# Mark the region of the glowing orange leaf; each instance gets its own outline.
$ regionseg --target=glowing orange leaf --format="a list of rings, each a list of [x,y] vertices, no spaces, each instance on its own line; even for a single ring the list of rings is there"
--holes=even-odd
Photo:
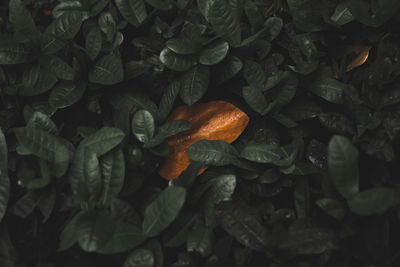
[[[231,143],[239,137],[249,123],[249,117],[241,110],[228,102],[220,101],[213,101],[206,103],[198,103],[191,106],[181,106],[175,109],[168,119],[169,121],[174,120],[188,120],[192,125],[190,129],[170,137],[166,140],[171,147],[169,155],[165,159],[159,170],[159,174],[165,179],[170,180],[179,176],[188,166],[190,162],[187,152],[190,145],[201,139],[216,140],[222,140]]]

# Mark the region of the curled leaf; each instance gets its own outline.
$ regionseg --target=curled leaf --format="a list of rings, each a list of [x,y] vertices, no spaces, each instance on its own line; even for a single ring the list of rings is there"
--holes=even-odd
[[[354,46],[350,48],[350,52],[354,52],[358,54],[358,55],[346,68],[346,72],[348,72],[360,66],[365,63],[368,58],[370,49],[373,48],[370,46]]]

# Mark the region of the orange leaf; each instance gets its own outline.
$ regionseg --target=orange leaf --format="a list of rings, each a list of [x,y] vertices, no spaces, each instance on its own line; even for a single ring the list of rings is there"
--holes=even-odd
[[[192,125],[190,129],[172,136],[167,139],[168,144],[171,146],[170,153],[165,159],[159,170],[159,174],[165,179],[170,180],[179,176],[188,166],[190,162],[187,152],[190,145],[201,139],[216,140],[222,140],[231,143],[239,137],[249,123],[249,117],[243,111],[230,103],[222,101],[213,101],[206,103],[198,103],[191,106],[180,106],[174,110],[167,121],[176,120],[188,120]],[[200,173],[206,169],[204,168]]]
[[[360,66],[365,63],[368,58],[370,49],[371,49],[371,46],[354,46],[350,48],[350,52],[354,52],[358,54],[358,55],[346,68],[346,72],[348,72],[359,66]]]

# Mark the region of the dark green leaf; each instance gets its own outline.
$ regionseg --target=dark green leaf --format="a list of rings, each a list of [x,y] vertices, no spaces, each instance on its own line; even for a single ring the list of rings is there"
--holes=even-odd
[[[47,71],[42,68],[40,68],[39,76],[37,81],[35,85],[31,87],[21,87],[18,93],[22,96],[32,96],[39,95],[51,89],[56,84],[58,80],[56,76],[50,72]]]
[[[347,200],[349,206],[351,211],[355,214],[360,215],[373,215],[375,214],[380,215],[384,213],[389,209],[400,203],[400,199],[398,196],[398,192],[394,188],[384,187],[376,187],[371,189],[370,189],[357,193]]]
[[[188,55],[196,53],[202,48],[201,43],[185,38],[171,38],[173,39],[169,39],[166,43],[166,47],[173,51],[174,53],[184,55]]]
[[[143,0],[115,0],[116,4],[122,16],[131,24],[137,27],[144,22],[144,21],[147,17],[147,13],[145,5]]]
[[[343,104],[343,92],[347,86],[339,81],[338,81],[332,77],[330,72],[320,72],[315,78],[313,82],[311,83],[309,88],[313,93],[329,102],[336,104]]]
[[[210,181],[212,184],[210,190],[208,194],[208,198],[215,204],[219,204],[220,202],[230,200],[235,190],[236,186],[236,176],[232,174],[225,174],[215,178]]]
[[[244,65],[243,71],[243,75],[246,80],[248,84],[256,86],[263,87],[266,80],[266,76],[265,72],[259,64],[253,61],[247,60]]]
[[[140,142],[145,143],[149,142],[153,136],[155,128],[154,119],[152,115],[149,111],[145,110],[140,110],[135,113],[135,114],[132,120],[132,131],[136,137]]]
[[[144,221],[142,226],[145,234],[150,237],[158,235],[161,232],[172,223],[178,215],[185,201],[186,197],[186,191],[183,187],[173,186],[169,186],[160,193],[157,197],[150,205],[146,207],[144,217]]]
[[[98,20],[98,24],[100,29],[106,36],[107,41],[111,43],[114,39],[115,36],[117,32],[117,27],[116,22],[113,16],[110,12],[102,12],[99,17]]]
[[[283,26],[283,22],[281,18],[277,17],[270,17],[265,21],[264,26],[266,28],[267,32],[267,39],[270,41],[274,40],[279,34],[280,33]]]
[[[110,239],[111,239],[115,229],[115,224],[111,217],[106,214],[98,212],[89,212],[80,217],[77,223],[78,225],[77,233],[78,235],[78,242],[81,248],[85,251],[90,252],[94,252],[100,249],[105,246]]]
[[[248,160],[260,163],[270,163],[275,162],[275,161],[280,159],[280,157],[279,148],[274,145],[269,145],[256,143],[254,142],[249,142],[246,147],[241,151],[240,156]]]
[[[66,12],[64,13],[50,24],[48,28],[45,30],[44,35],[42,39],[42,51],[47,54],[55,53],[64,47],[65,43],[63,40],[69,40],[73,39],[78,32],[81,26],[84,19],[85,19],[83,11],[72,11],[70,12]]]
[[[59,131],[56,125],[50,118],[50,117],[43,113],[39,111],[34,111],[32,115],[30,117],[27,123],[27,127],[34,127],[39,128],[53,135],[59,135]]]
[[[218,140],[199,140],[190,146],[188,152],[189,158],[192,160],[204,163],[206,165],[210,165],[221,166],[230,164],[236,160],[238,156],[238,153],[234,147],[228,143],[224,141]]]
[[[176,134],[183,131],[190,129],[191,125],[192,124],[184,120],[172,120],[174,121],[169,121],[164,124],[164,125],[160,126],[158,130],[156,135],[148,142],[143,146],[148,147],[153,147],[161,144],[164,140],[164,139],[168,137]]]
[[[251,108],[257,112],[262,115],[266,115],[275,105],[274,103],[268,103],[264,95],[259,87],[255,86],[244,86],[242,90],[242,95],[246,102]]]
[[[118,55],[114,55],[110,54],[105,56],[101,58],[96,62],[92,68],[89,73],[89,81],[95,83],[105,85],[111,85],[116,84],[123,81],[123,67],[121,57]]]
[[[157,117],[159,121],[164,121],[167,117],[171,111],[174,105],[175,100],[177,97],[179,93],[180,89],[180,82],[175,80],[167,86],[163,93],[162,97],[160,101],[159,107],[157,111]]]
[[[167,67],[172,70],[179,71],[183,71],[187,70],[195,64],[195,59],[193,56],[187,55],[180,55],[175,53],[171,50],[169,48],[165,48],[161,51],[160,56],[160,61]]]
[[[116,109],[128,108],[132,108],[134,107],[147,110],[153,114],[157,113],[157,107],[155,103],[151,101],[151,99],[144,93],[140,91],[135,91],[131,92],[113,95],[114,99],[111,100],[111,102]]]
[[[324,228],[310,227],[295,229],[291,229],[286,239],[282,240],[279,246],[280,249],[290,250],[297,254],[306,255],[323,253],[325,251],[331,249],[335,246],[335,235],[333,230]]]
[[[20,37],[27,34],[38,34],[38,32],[36,28],[35,23],[30,13],[24,3],[20,0],[10,0],[9,3],[9,19],[13,26],[16,33]]]
[[[207,47],[201,51],[199,57],[199,61],[201,64],[208,65],[214,65],[220,62],[224,59],[227,54],[229,49],[229,45],[227,42],[223,42],[219,41],[212,44]]]
[[[218,205],[217,217],[220,223],[222,228],[229,234],[233,236],[238,242],[251,249],[258,251],[264,251],[268,243],[269,233],[266,228],[262,225],[259,219],[250,212],[249,208],[242,203],[228,202],[223,202]]]
[[[103,189],[101,194],[100,201],[101,205],[106,206],[110,205],[118,196],[122,188],[124,183],[125,173],[125,164],[124,155],[121,149],[116,149],[103,156],[100,160],[100,164],[103,177]]]
[[[359,154],[357,149],[348,138],[341,136],[334,136],[329,143],[328,148],[328,167],[330,175],[335,186],[338,192],[345,198],[349,198],[357,193],[359,189],[359,177],[358,158],[358,154]]]
[[[40,60],[41,65],[48,71],[51,72],[57,77],[64,80],[74,80],[76,74],[74,69],[70,66],[63,60],[60,58],[56,56],[45,56],[47,57],[42,57]]]
[[[126,252],[133,249],[145,241],[147,238],[139,227],[130,223],[125,222],[120,220],[116,223],[116,227],[114,232],[112,236],[105,245],[101,248],[97,250],[98,253],[105,254],[113,254]]]
[[[81,11],[82,9],[82,4],[80,1],[76,1],[73,0],[69,1],[61,2],[54,7],[52,11],[52,14],[54,18],[58,18],[59,17],[63,14],[67,12],[76,11]]]
[[[49,99],[49,103],[53,108],[57,108],[59,109],[68,107],[74,104],[80,100],[86,90],[86,83],[82,81],[77,82],[61,82],[56,85],[50,94]]]
[[[76,243],[77,243],[79,238],[78,234],[79,224],[80,219],[82,218],[84,214],[83,212],[79,212],[79,213],[75,215],[72,219],[68,221],[61,233],[59,238],[60,240],[58,251],[63,251],[71,247]]]
[[[101,156],[108,152],[118,145],[122,141],[125,136],[123,132],[116,128],[107,127],[103,127],[92,134],[83,140],[80,145],[84,146],[86,150],[89,150],[99,156]]]
[[[17,139],[20,144],[28,149],[35,155],[39,157],[44,160],[51,162],[53,165],[54,176],[60,177],[64,175],[68,169],[71,158],[71,152],[70,150],[61,139],[41,129],[34,127],[27,127],[23,128],[16,128],[12,131],[16,134]]]
[[[191,105],[199,101],[206,92],[209,84],[210,74],[210,70],[207,66],[197,65],[186,72],[181,76],[180,81],[181,86],[180,91],[180,96],[183,102],[184,102],[188,105]]]
[[[226,40],[233,46],[239,45],[241,41],[240,20],[240,11],[243,9],[240,5],[241,1],[233,0],[217,0],[215,1],[208,1],[205,9],[203,14],[207,20],[212,26],[217,35]]]

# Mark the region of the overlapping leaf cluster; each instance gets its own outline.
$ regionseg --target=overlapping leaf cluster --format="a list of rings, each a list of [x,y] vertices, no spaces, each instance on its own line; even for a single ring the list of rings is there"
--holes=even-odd
[[[12,0],[0,2],[0,267],[145,266],[266,266],[270,267],[365,266],[400,266],[398,233],[400,196],[398,163],[400,126],[400,2],[395,0],[90,0]],[[165,121],[176,106],[222,99],[236,105],[250,117],[249,127],[232,145],[220,140],[199,140],[187,150],[192,163],[178,178],[166,183],[157,173],[157,168],[170,149],[164,139],[191,128],[190,123],[183,120]],[[207,165],[207,171],[196,176]]]

